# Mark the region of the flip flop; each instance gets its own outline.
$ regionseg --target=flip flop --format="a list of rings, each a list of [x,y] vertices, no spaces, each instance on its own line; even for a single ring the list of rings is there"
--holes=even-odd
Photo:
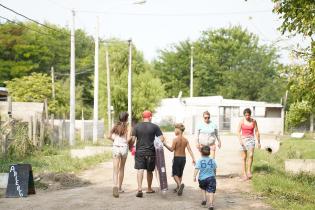
[[[122,188],[121,190],[120,188],[119,193],[124,193],[125,192]]]
[[[147,194],[150,194],[155,193],[155,190],[151,190],[153,191],[146,191]]]
[[[113,187],[113,196],[116,198],[120,197],[119,196],[118,187]]]
[[[179,188],[177,194],[178,192],[178,196],[181,196],[183,192],[183,190],[185,186],[184,184],[181,184]]]
[[[143,195],[142,191],[138,191],[136,195],[136,197],[142,198],[143,196]]]

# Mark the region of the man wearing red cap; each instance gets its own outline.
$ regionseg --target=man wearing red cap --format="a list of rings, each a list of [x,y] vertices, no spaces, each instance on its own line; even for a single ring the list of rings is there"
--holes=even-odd
[[[164,138],[162,133],[158,125],[151,123],[152,117],[152,113],[149,111],[142,112],[143,122],[138,123],[134,128],[132,134],[132,138],[134,142],[136,140],[135,167],[137,169],[137,173],[138,191],[135,197],[143,197],[142,189],[142,185],[143,177],[144,170],[147,170],[147,182],[148,186],[147,193],[153,193],[155,192],[152,188],[153,172],[155,168],[155,155],[154,141],[155,137],[159,137],[163,143],[164,142]]]

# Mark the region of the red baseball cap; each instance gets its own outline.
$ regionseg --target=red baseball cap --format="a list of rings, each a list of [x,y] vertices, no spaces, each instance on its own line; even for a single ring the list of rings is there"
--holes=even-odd
[[[148,118],[152,117],[152,113],[149,111],[147,110],[143,112],[142,115],[143,118]]]

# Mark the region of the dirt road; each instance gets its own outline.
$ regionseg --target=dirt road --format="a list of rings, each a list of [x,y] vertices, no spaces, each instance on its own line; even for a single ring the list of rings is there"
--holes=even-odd
[[[67,209],[79,210],[88,209],[133,209],[137,210],[144,209],[206,209],[200,206],[201,199],[201,195],[196,182],[192,179],[194,167],[191,163],[190,157],[188,156],[183,179],[185,186],[183,196],[180,197],[172,192],[175,187],[171,174],[172,155],[169,151],[165,151],[169,189],[165,194],[158,193],[152,194],[144,194],[144,198],[136,198],[136,171],[133,169],[134,161],[130,153],[126,165],[124,187],[125,192],[120,194],[120,198],[113,198],[112,193],[112,162],[103,163],[78,175],[80,178],[88,180],[92,183],[88,186],[47,192],[48,191],[37,191],[37,195],[32,195],[26,198],[0,198],[0,209],[35,209],[33,210],[54,209],[58,210]],[[262,200],[251,192],[251,188],[250,181],[242,182],[239,177],[234,175],[231,179],[229,174],[239,174],[240,161],[237,142],[234,136],[222,136],[222,149],[217,151],[218,175],[218,180],[215,204],[215,209],[271,209],[268,205],[264,204]],[[158,184],[154,176],[153,187],[158,191]],[[166,134],[169,143],[174,135],[171,133]],[[200,156],[192,145],[195,154],[198,158]],[[146,187],[146,180],[144,180],[144,187]]]

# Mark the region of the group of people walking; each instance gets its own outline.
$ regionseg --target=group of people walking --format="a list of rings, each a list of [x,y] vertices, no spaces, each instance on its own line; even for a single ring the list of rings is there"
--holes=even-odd
[[[175,124],[175,137],[169,146],[159,126],[151,122],[153,114],[149,111],[144,111],[142,114],[143,121],[138,123],[132,128],[128,123],[128,113],[124,112],[120,113],[119,120],[113,127],[108,136],[113,142],[112,155],[113,153],[113,197],[119,197],[119,194],[124,192],[122,185],[124,177],[124,170],[128,151],[135,145],[135,163],[134,167],[137,171],[137,181],[138,187],[136,197],[143,197],[143,190],[142,186],[144,170],[147,170],[147,188],[146,193],[156,193],[152,187],[153,173],[155,169],[155,161],[156,157],[154,145],[155,138],[159,138],[163,144],[169,151],[174,152],[174,156],[172,168],[172,176],[176,184],[174,192],[181,196],[185,186],[182,181],[183,173],[186,162],[186,148],[192,159],[192,162],[195,168],[193,180],[197,182],[197,175],[200,189],[202,190],[202,200],[201,205],[205,206],[208,204],[209,209],[213,209],[214,195],[216,191],[216,172],[217,164],[215,160],[216,147],[221,148],[221,142],[216,124],[210,120],[210,114],[207,110],[203,114],[203,122],[197,125],[196,140],[196,147],[200,153],[200,158],[196,161],[189,142],[183,135],[185,128],[183,124]],[[251,170],[256,139],[258,143],[258,148],[260,148],[260,137],[257,122],[252,118],[250,109],[245,109],[243,113],[244,117],[240,122],[238,128],[238,138],[240,146],[242,161],[242,180],[245,181],[252,178],[252,174]]]

